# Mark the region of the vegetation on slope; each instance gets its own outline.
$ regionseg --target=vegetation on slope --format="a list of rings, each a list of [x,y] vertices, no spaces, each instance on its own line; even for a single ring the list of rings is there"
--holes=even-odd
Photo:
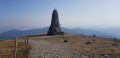
[[[0,58],[14,58],[14,43],[13,39],[8,39],[4,40],[0,40]],[[30,45],[29,47],[26,51],[25,44],[24,42],[18,42],[17,45],[18,43],[17,52],[17,57],[15,58],[28,58],[29,51],[30,49]]]

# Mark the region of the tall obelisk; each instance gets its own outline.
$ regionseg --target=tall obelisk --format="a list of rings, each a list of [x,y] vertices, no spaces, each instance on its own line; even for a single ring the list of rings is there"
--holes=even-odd
[[[64,33],[62,30],[59,22],[58,13],[56,9],[54,9],[52,15],[51,26],[50,24],[49,30],[47,34],[48,35],[63,35]]]

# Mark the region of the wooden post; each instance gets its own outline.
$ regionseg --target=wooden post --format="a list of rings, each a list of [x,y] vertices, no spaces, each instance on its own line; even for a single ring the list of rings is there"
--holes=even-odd
[[[27,47],[28,45],[28,36],[27,38]]]
[[[27,50],[27,38],[25,38],[25,47]]]
[[[15,37],[14,39],[15,44],[14,49],[14,58],[16,58],[17,54],[17,39]]]

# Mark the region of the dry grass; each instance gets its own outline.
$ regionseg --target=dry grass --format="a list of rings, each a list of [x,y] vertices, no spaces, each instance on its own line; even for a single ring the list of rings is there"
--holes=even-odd
[[[51,36],[46,36],[34,37],[30,37],[30,39],[35,40],[45,41],[59,43],[66,45],[70,47],[72,47],[76,48],[82,52],[84,54],[86,54],[90,56],[93,55],[95,56],[112,55],[120,54],[120,46],[113,46],[111,45],[115,43],[120,45],[120,40],[110,39],[109,38],[95,37],[82,35],[72,34],[65,34],[67,35],[63,35]],[[91,44],[87,44],[85,43],[89,41],[93,43]],[[68,42],[64,42],[64,40],[68,40]]]
[[[14,43],[13,39],[9,39],[5,40],[0,40],[0,58],[14,58]],[[18,48],[17,53],[17,58],[28,58],[29,51],[30,49],[30,45],[29,48],[28,47],[27,52],[26,50],[24,42],[18,42],[18,45],[17,50]]]

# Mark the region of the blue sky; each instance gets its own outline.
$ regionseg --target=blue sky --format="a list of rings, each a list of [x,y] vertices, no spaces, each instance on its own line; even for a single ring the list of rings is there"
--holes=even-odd
[[[0,0],[0,33],[4,31],[10,30],[13,29],[23,29],[21,30],[33,29],[47,27],[49,26],[51,21],[52,11],[53,11],[55,7],[58,11],[60,22],[60,23],[62,27],[73,28],[95,29],[100,28],[120,28],[120,0]]]

